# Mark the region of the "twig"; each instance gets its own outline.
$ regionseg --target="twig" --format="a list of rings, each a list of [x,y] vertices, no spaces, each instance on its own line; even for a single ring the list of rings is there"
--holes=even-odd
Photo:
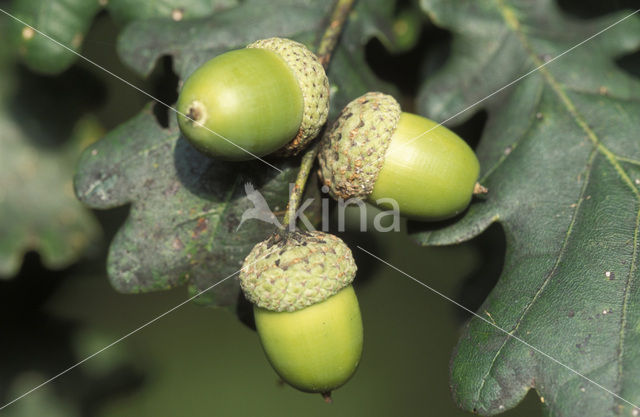
[[[321,63],[326,70],[330,62],[332,53],[336,46],[346,20],[356,0],[337,0],[330,17],[329,24],[322,37],[317,51],[317,55]]]
[[[330,62],[332,54],[335,48],[347,18],[356,0],[337,0],[335,4],[329,20],[329,24],[326,29],[319,43],[317,51],[317,55],[321,63],[326,70]],[[315,142],[305,153],[302,159],[300,169],[297,176],[295,184],[292,190],[283,222],[283,226],[291,230],[295,229],[296,213],[304,192],[305,186],[316,157],[318,152],[318,146]]]
[[[301,161],[301,165],[294,186],[292,190],[283,222],[283,226],[291,231],[295,229],[296,215],[297,210],[304,192],[305,186],[312,167],[318,152],[318,144],[314,143],[305,153]]]

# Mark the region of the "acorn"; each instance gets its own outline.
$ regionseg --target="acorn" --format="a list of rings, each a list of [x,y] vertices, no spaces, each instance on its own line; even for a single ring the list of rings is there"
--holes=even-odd
[[[436,221],[456,216],[468,206],[474,192],[483,191],[482,187],[476,184],[479,173],[479,163],[475,154],[465,141],[447,128],[419,115],[402,112],[400,106],[393,97],[377,92],[370,92],[350,102],[342,111],[335,123],[326,133],[322,140],[319,151],[320,177],[332,197],[345,200],[353,198],[366,200],[385,209],[393,209],[395,201],[401,214],[412,219]]]
[[[271,365],[283,380],[292,386],[304,392],[321,393],[326,399],[330,399],[330,393],[347,382],[354,373],[360,360],[363,343],[363,327],[357,299],[351,284],[355,276],[356,267],[351,251],[342,240],[330,234],[316,231],[310,232],[294,231],[277,233],[257,244],[246,258],[239,276],[241,287],[247,299],[253,304],[256,328],[263,348]]]
[[[278,150],[282,156],[295,155],[305,147],[317,134],[326,121],[329,107],[329,84],[325,72],[316,55],[300,43],[284,38],[270,38],[257,41],[242,49],[230,51],[217,56],[202,65],[189,76],[182,87],[177,104],[179,126],[184,136],[198,149],[211,156],[227,160],[246,160],[266,155]]]

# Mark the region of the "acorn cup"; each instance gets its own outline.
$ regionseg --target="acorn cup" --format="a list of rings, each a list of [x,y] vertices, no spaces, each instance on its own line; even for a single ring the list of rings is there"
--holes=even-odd
[[[270,363],[284,381],[302,391],[322,394],[326,401],[330,401],[330,393],[345,383],[354,373],[360,360],[363,343],[363,327],[357,299],[351,284],[355,276],[356,267],[351,251],[341,239],[327,233],[294,231],[277,233],[257,244],[246,258],[239,277],[242,290],[247,298],[254,306],[255,323],[263,348]]]
[[[401,214],[412,219],[436,221],[454,217],[466,209],[474,193],[487,192],[477,182],[479,171],[479,163],[473,150],[459,137],[447,128],[421,116],[403,112],[395,99],[391,96],[376,92],[370,92],[350,102],[342,111],[338,119],[326,133],[321,142],[319,151],[320,177],[332,197],[346,199],[354,198],[366,200],[385,209],[394,209],[393,202],[397,203]]]
[[[317,134],[326,121],[329,107],[329,84],[325,72],[316,55],[300,43],[288,39],[271,38],[257,41],[242,49],[227,52],[213,58],[201,66],[190,75],[182,87],[177,104],[179,127],[185,137],[199,150],[210,156],[228,160],[247,160],[269,154],[276,151],[283,156],[295,155],[305,147]]]

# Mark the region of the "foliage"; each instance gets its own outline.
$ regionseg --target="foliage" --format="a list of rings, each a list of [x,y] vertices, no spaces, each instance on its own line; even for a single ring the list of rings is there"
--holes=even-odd
[[[476,150],[482,166],[481,183],[489,188],[488,196],[475,199],[468,211],[453,221],[434,224],[408,223],[413,239],[422,245],[447,245],[471,239],[498,222],[506,235],[507,251],[501,277],[478,312],[490,322],[532,345],[524,344],[476,317],[467,323],[453,355],[450,378],[455,401],[462,409],[493,415],[516,405],[532,387],[543,398],[549,414],[566,416],[631,414],[630,405],[532,349],[531,345],[629,401],[640,404],[639,282],[637,264],[640,224],[640,146],[636,136],[640,120],[640,80],[619,68],[619,58],[640,49],[640,16],[633,16],[556,59],[552,59],[629,14],[625,11],[586,20],[567,15],[553,0],[420,0],[420,15],[408,1],[360,0],[351,15],[330,63],[331,100],[330,121],[352,99],[372,89],[400,96],[395,86],[381,79],[370,63],[382,59],[365,55],[372,40],[385,46],[388,61],[411,56],[412,74],[427,74],[400,99],[426,116],[455,126],[484,110],[489,117]],[[35,76],[22,70],[8,47],[0,51],[0,277],[14,276],[26,251],[37,251],[48,268],[61,268],[78,261],[100,245],[100,228],[88,208],[105,209],[131,205],[128,217],[108,248],[107,269],[113,288],[130,294],[187,286],[191,295],[207,289],[236,272],[252,246],[271,232],[272,227],[252,219],[240,225],[243,211],[252,206],[243,189],[248,182],[261,192],[275,213],[282,215],[300,160],[269,159],[278,171],[259,161],[232,163],[211,160],[192,148],[179,133],[173,112],[168,111],[168,127],[152,104],[102,138],[102,127],[94,117],[95,101],[87,97],[101,88],[77,71],[77,55],[13,21],[7,28],[14,52],[30,70],[56,77]],[[140,76],[148,77],[168,56],[180,83],[200,65],[218,54],[270,36],[291,37],[314,48],[326,27],[332,2],[301,0],[233,0],[158,0],[150,3],[131,0],[13,0],[13,14],[77,52],[100,11],[119,24],[118,55]],[[241,300],[237,280],[228,280],[197,299],[205,305],[234,307]],[[451,47],[426,43],[420,32],[434,24],[452,34]],[[39,399],[51,412],[78,413],[71,405],[45,394]],[[39,376],[25,376],[30,384],[48,374],[38,369]],[[21,381],[13,383],[14,390],[28,387]],[[314,182],[308,192],[320,193]],[[17,369],[7,379],[19,376]]]
[[[634,16],[563,56],[464,114],[463,118],[484,107],[490,115],[477,152],[482,164],[481,182],[491,190],[487,198],[475,202],[464,216],[448,227],[429,231],[415,224],[414,237],[422,244],[448,244],[470,239],[496,221],[502,225],[507,241],[507,253],[501,278],[478,312],[490,321],[631,402],[639,403],[640,354],[637,327],[640,318],[639,275],[637,265],[640,225],[640,144],[637,137],[640,120],[640,81],[618,68],[615,59],[640,47],[640,17]],[[447,1],[422,0],[422,6],[434,22],[454,32],[451,57],[445,66],[422,86],[419,100],[420,110],[438,120],[447,119],[525,73],[541,65],[630,13],[626,11],[585,22],[566,17],[553,2],[500,1],[490,2],[460,1],[454,7]],[[516,405],[532,387],[540,393],[552,414],[567,416],[630,414],[631,406],[476,317],[466,326],[453,357],[451,373],[454,398],[462,408],[492,415]]]
[[[82,149],[102,135],[102,127],[85,109],[87,96],[66,89],[72,81],[74,85],[92,84],[92,80],[76,77],[62,79],[53,89],[39,77],[18,73],[11,58],[0,59],[0,66],[3,76],[0,80],[0,187],[0,278],[6,278],[18,272],[25,251],[34,250],[40,252],[44,264],[51,268],[62,268],[76,261],[91,248],[97,245],[101,236],[99,227],[92,214],[76,200],[73,192],[72,179],[76,161]],[[65,95],[63,99],[55,98],[61,94]]]
[[[150,2],[142,2],[134,0],[13,0],[12,14],[30,27],[25,26],[18,22],[11,22],[9,35],[12,42],[22,57],[24,62],[34,71],[49,74],[58,74],[71,66],[78,58],[77,53],[81,50],[84,40],[93,20],[104,6],[118,23],[123,24],[136,20],[154,19],[179,21],[208,16],[218,11],[237,5],[237,0],[161,0]]]

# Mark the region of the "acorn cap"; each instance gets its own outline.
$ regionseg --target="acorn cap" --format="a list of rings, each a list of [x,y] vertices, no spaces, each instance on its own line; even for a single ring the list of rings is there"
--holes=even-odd
[[[363,199],[371,193],[379,173],[384,163],[386,152],[397,126],[401,112],[400,105],[392,96],[376,92],[369,92],[351,102],[343,109],[335,123],[325,134],[321,143],[318,157],[320,165],[320,176],[324,184],[328,186],[330,195],[335,198],[358,198]]]
[[[239,276],[241,288],[249,301],[259,307],[278,312],[286,311],[293,312],[323,301],[350,284],[355,277],[356,267],[351,251],[343,241],[334,235],[316,231],[312,232],[303,232],[295,231],[285,235],[275,234],[255,246],[246,258]]]
[[[315,138],[327,119],[329,107],[329,83],[324,69],[316,55],[304,45],[289,39],[277,38],[268,38],[251,43],[246,48],[260,48],[269,50],[275,53],[285,61],[294,74],[303,95],[303,117],[298,134],[292,141],[281,148],[278,153],[283,156],[295,155],[305,148],[308,143]]]

